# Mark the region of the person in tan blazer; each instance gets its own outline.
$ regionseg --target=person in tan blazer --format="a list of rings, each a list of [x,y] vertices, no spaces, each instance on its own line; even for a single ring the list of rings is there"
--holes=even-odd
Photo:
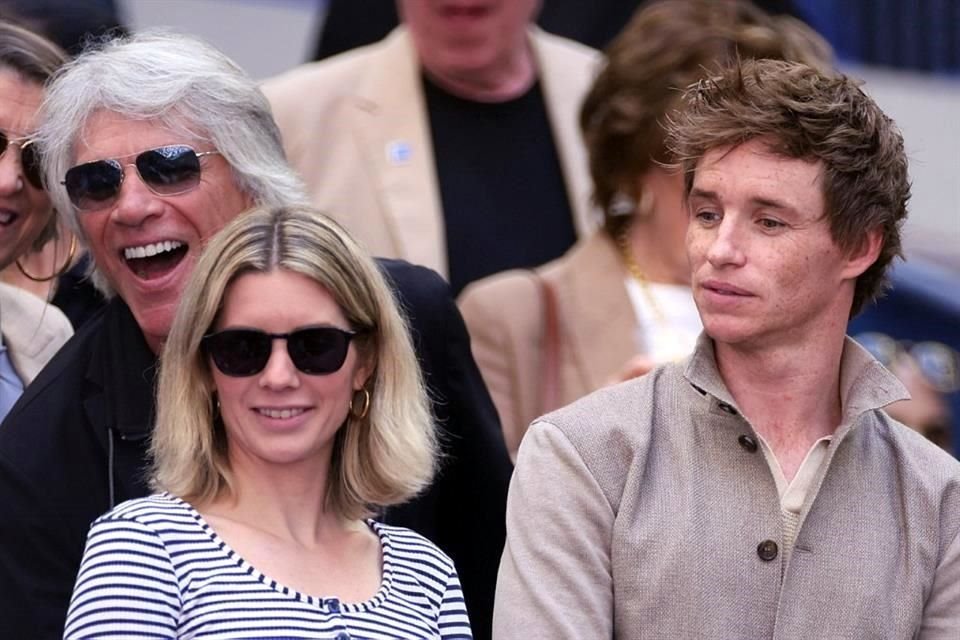
[[[647,373],[653,366],[685,357],[692,351],[701,326],[688,286],[690,275],[683,242],[688,218],[682,201],[683,177],[668,165],[673,159],[665,148],[663,124],[679,99],[678,89],[702,79],[706,69],[733,56],[793,59],[828,68],[832,58],[828,45],[809,28],[790,17],[773,17],[745,2],[714,2],[710,0],[671,0],[641,9],[608,49],[606,63],[586,97],[580,117],[588,153],[596,203],[604,210],[604,228],[581,240],[565,256],[534,271],[516,270],[491,276],[467,287],[458,300],[471,335],[473,352],[500,413],[508,448],[514,457],[525,430],[534,418],[610,383]],[[548,339],[546,295],[555,299],[556,340]],[[546,359],[555,351],[556,372],[544,371]]]
[[[375,255],[401,258],[430,267],[449,277],[444,217],[429,116],[426,108],[423,73],[447,92],[479,103],[511,100],[539,81],[577,235],[585,235],[594,227],[585,154],[577,126],[577,111],[601,58],[594,49],[545,33],[531,24],[539,3],[535,0],[515,0],[491,4],[484,28],[492,40],[477,45],[478,51],[450,51],[439,38],[455,29],[433,13],[440,3],[399,0],[403,23],[383,41],[319,62],[303,65],[265,82],[262,87],[272,106],[290,163],[304,177],[313,205],[330,212]],[[506,72],[496,66],[502,57],[513,61]],[[511,140],[502,140],[504,153],[510,153]],[[518,38],[501,37],[501,32],[516,33]]]

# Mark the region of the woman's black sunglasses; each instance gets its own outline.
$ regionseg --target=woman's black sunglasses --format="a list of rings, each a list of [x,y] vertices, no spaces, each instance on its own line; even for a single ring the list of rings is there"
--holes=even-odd
[[[273,340],[285,339],[289,356],[295,367],[303,373],[314,375],[330,374],[339,370],[345,361],[350,342],[359,333],[332,327],[302,327],[290,333],[276,334],[254,329],[228,329],[207,335],[202,338],[201,347],[223,374],[234,377],[245,377],[257,374],[265,368],[271,356]]]
[[[161,196],[178,195],[192,190],[199,184],[201,175],[200,157],[220,153],[215,151],[198,152],[186,145],[168,145],[144,151],[136,155],[133,163],[122,164],[121,158],[104,159],[75,166],[67,171],[63,182],[71,202],[80,210],[95,210],[109,206],[119,193],[125,175],[124,166],[134,166],[142,181],[154,194]]]
[[[10,145],[15,145],[19,147],[21,163],[24,175],[29,183],[36,189],[43,190],[42,170],[40,162],[39,154],[33,140],[29,139],[13,139],[6,132],[0,131],[0,156],[6,153]]]

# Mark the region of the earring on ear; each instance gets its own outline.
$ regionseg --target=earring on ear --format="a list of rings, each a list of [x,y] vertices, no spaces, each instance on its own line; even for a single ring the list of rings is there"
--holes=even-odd
[[[358,420],[363,420],[368,415],[371,403],[371,394],[364,386],[352,396],[349,405],[349,412],[352,417]],[[362,393],[362,407],[359,409],[354,405],[358,394]]]
[[[37,276],[28,272],[21,263],[19,257],[15,261],[15,265],[22,275],[28,279],[35,282],[46,282],[58,278],[69,270],[72,265],[74,259],[77,251],[77,238],[72,234],[67,256],[62,266],[54,271],[52,275],[48,276]]]
[[[623,217],[633,215],[637,207],[637,203],[633,198],[621,191],[617,191],[612,197],[607,209],[609,215],[615,217]]]

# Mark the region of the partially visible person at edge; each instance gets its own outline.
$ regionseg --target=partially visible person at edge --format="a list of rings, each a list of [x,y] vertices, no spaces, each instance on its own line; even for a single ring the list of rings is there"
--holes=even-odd
[[[65,54],[53,43],[25,29],[0,21],[0,268],[19,269],[25,256],[51,241],[56,242],[57,222],[51,201],[43,185],[37,144],[33,139],[46,80],[66,61]],[[0,282],[0,420],[5,417],[25,388],[73,333],[70,323],[59,310],[26,290]]]
[[[149,494],[144,472],[153,420],[156,357],[168,333],[184,285],[206,240],[249,206],[283,206],[306,202],[301,183],[284,160],[280,137],[267,102],[252,80],[225,56],[198,40],[172,34],[139,34],[85,53],[62,69],[49,87],[38,140],[44,150],[45,173],[56,208],[93,253],[99,286],[114,293],[108,305],[67,343],[35,380],[0,427],[0,581],[5,587],[0,603],[0,632],[11,637],[59,638],[90,522],[122,501]],[[511,469],[494,408],[472,359],[465,327],[443,279],[426,269],[390,260],[379,262],[407,315],[433,406],[442,451],[439,473],[427,491],[409,503],[388,509],[381,521],[412,528],[437,544],[457,565],[472,621],[489,629],[498,557],[503,548],[506,489]]]
[[[542,3],[538,0],[489,0],[467,7],[441,0],[396,0],[402,24],[381,42],[317,63],[306,64],[264,83],[264,90],[272,104],[291,164],[305,179],[313,205],[330,212],[376,255],[402,258],[433,268],[448,278],[455,295],[470,281],[510,268],[533,267],[561,255],[580,236],[593,229],[585,157],[576,125],[576,112],[595,71],[599,54],[583,45],[539,31],[532,23]]]
[[[895,125],[852,80],[781,60],[747,60],[693,86],[668,127],[668,148],[683,165],[690,222],[686,237],[694,297],[705,329],[692,356],[622,384],[600,390],[533,423],[521,445],[508,499],[508,538],[500,569],[494,618],[494,638],[579,638],[587,628],[592,638],[790,638],[954,639],[960,637],[960,462],[885,413],[882,407],[907,395],[898,379],[844,333],[850,317],[882,291],[890,262],[901,253],[901,231],[910,190],[903,140]]]
[[[689,287],[690,273],[683,242],[688,219],[683,204],[683,176],[667,166],[672,157],[664,147],[663,119],[679,102],[681,89],[702,78],[708,67],[738,58],[783,58],[830,69],[832,59],[828,45],[796,18],[768,16],[748,2],[727,0],[668,0],[645,5],[606,51],[606,63],[586,97],[580,119],[586,143],[596,202],[604,212],[604,227],[580,241],[561,258],[535,270],[515,270],[492,276],[468,287],[458,299],[471,336],[474,354],[497,406],[510,454],[514,456],[527,427],[536,417],[571,402],[593,390],[649,371],[654,366],[691,354],[702,326]]]
[[[157,396],[157,419],[152,438],[152,496],[123,502],[91,526],[65,626],[64,638],[233,637],[242,628],[244,638],[311,637],[472,638],[461,589],[453,562],[422,535],[370,519],[383,508],[408,500],[429,484],[434,468],[435,444],[428,400],[405,323],[378,266],[341,228],[314,209],[281,207],[256,209],[237,218],[210,241],[187,283],[162,354]]]
[[[0,281],[23,288],[49,301],[66,315],[75,331],[105,304],[105,298],[88,279],[89,257],[74,235],[60,224],[56,235],[24,256],[15,264],[0,270]],[[0,21],[13,23],[49,39],[70,55],[76,55],[91,38],[123,33],[124,29],[113,0],[96,0],[79,3],[66,0],[0,0]]]

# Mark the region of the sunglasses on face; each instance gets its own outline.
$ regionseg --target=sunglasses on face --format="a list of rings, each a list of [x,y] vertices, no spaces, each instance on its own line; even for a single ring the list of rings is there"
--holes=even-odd
[[[302,327],[290,333],[276,334],[254,329],[228,329],[207,335],[202,338],[201,347],[223,374],[232,377],[244,377],[258,374],[266,367],[271,355],[273,341],[279,339],[285,340],[288,354],[295,367],[304,374],[322,375],[336,372],[344,365],[350,342],[359,333],[332,327]]]
[[[39,154],[33,140],[29,139],[15,139],[10,137],[6,132],[0,131],[0,157],[3,156],[11,145],[19,146],[21,163],[24,175],[29,183],[35,188],[40,190],[44,190]]]
[[[142,182],[157,196],[169,196],[183,194],[193,189],[200,183],[201,171],[200,157],[219,153],[219,150],[199,152],[186,145],[168,145],[144,151],[136,155],[133,163],[124,164],[118,159],[104,159],[75,166],[68,170],[62,183],[66,188],[70,201],[80,210],[94,210],[110,206],[117,196],[124,180],[126,166],[134,166]]]

